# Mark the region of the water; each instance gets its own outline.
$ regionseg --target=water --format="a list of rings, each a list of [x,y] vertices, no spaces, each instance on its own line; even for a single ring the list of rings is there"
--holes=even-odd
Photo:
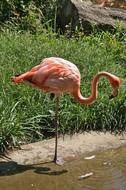
[[[117,190],[126,190],[126,146],[115,150],[110,150],[106,152],[95,154],[95,158],[90,160],[85,160],[84,158],[85,156],[81,156],[81,158],[72,160],[67,160],[63,166],[58,166],[53,163],[43,163],[39,165],[28,165],[30,166],[19,165],[15,162],[7,162],[9,163],[1,162],[0,165],[0,190],[60,190]],[[79,176],[92,172],[94,174],[88,178],[79,180]],[[90,156],[94,154],[92,154],[86,156]]]

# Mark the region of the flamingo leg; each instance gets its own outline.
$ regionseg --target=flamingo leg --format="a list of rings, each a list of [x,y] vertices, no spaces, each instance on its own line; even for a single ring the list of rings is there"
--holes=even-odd
[[[57,163],[57,151],[58,139],[58,135],[59,121],[59,96],[56,96],[56,104],[55,117],[55,149],[54,162]]]

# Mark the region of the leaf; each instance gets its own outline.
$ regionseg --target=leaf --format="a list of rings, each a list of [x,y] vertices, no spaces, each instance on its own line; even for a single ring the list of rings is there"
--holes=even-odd
[[[91,173],[88,173],[84,175],[79,176],[78,178],[79,180],[88,178],[89,177],[93,175],[93,172],[89,172]]]
[[[85,157],[84,159],[88,160],[96,158],[95,157],[95,155],[91,155],[93,156]]]

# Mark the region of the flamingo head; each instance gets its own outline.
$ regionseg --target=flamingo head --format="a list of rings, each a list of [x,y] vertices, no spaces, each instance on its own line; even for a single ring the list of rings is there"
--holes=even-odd
[[[115,97],[119,94],[120,82],[120,80],[117,76],[113,75],[112,76],[110,81],[112,88],[112,96],[111,94],[110,99],[114,98]]]

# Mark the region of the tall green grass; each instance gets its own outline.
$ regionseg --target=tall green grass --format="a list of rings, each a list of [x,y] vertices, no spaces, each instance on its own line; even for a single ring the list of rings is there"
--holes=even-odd
[[[99,85],[99,95],[97,101],[93,104],[89,106],[81,105],[74,100],[74,98],[67,94],[64,94],[60,99],[60,133],[71,133],[83,131],[91,131],[89,130],[119,132],[125,131],[126,125],[126,69],[126,52],[124,44],[126,39],[125,35],[120,37],[120,33],[118,31],[114,34],[105,33],[95,34],[88,36],[72,37],[69,39],[64,36],[57,37],[57,35],[52,33],[45,33],[33,35],[27,32],[23,33],[6,31],[1,33],[0,34],[0,150],[3,151],[7,148],[21,144],[40,140],[54,135],[54,127],[53,122],[54,118],[55,100],[51,100],[49,94],[45,94],[41,92],[23,84],[17,85],[13,84],[10,79],[13,75],[22,73],[30,69],[34,66],[40,63],[41,60],[46,57],[55,56],[61,57],[70,61],[77,65],[81,73],[81,91],[84,96],[89,96],[91,93],[91,81],[96,72],[104,70],[110,72],[120,77],[121,81],[120,95],[112,100],[108,100],[111,93],[111,87],[106,79],[101,79]]]

